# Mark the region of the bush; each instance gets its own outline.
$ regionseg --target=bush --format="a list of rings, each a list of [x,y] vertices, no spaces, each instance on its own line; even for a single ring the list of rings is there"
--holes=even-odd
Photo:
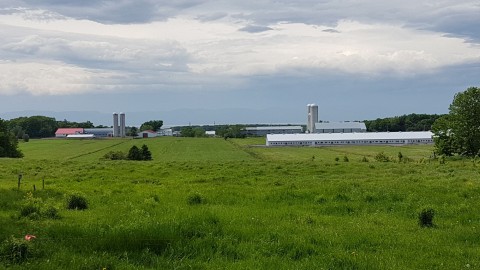
[[[120,151],[111,151],[107,153],[104,156],[105,159],[116,160],[123,160],[127,159],[127,155],[124,152]]]
[[[345,155],[343,158],[344,163],[345,162],[349,162],[349,158]]]
[[[53,219],[59,219],[60,217],[58,211],[58,209],[52,206],[50,206],[42,213],[46,218]]]
[[[23,239],[18,239],[12,236],[11,237],[2,242],[0,246],[0,259],[13,264],[17,264],[25,262],[28,258],[28,257],[31,252],[31,243],[30,243]]]
[[[369,161],[364,155],[363,158],[362,157],[361,162],[369,162]]]
[[[205,202],[205,200],[200,194],[196,193],[189,195],[187,199],[187,203],[190,205],[194,205],[201,204]]]
[[[383,162],[389,162],[390,160],[390,159],[384,152],[380,152],[374,157],[376,161]]]
[[[429,208],[428,209],[424,209],[420,212],[418,217],[419,219],[419,225],[422,227],[434,227],[433,219],[435,214],[435,212],[433,209]]]
[[[29,142],[30,137],[29,136],[28,134],[24,134],[22,137],[23,141],[25,142]]]
[[[83,210],[88,209],[88,203],[86,199],[83,195],[77,194],[72,194],[67,197],[67,209],[74,210]]]

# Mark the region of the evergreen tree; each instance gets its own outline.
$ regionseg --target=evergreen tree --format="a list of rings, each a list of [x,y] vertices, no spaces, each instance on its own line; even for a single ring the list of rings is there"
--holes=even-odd
[[[130,160],[142,160],[142,154],[140,150],[137,146],[135,146],[135,145],[131,147],[128,153],[127,159],[128,158]]]
[[[143,160],[152,160],[152,156],[151,153],[148,148],[147,145],[143,144],[141,148],[141,153]]]

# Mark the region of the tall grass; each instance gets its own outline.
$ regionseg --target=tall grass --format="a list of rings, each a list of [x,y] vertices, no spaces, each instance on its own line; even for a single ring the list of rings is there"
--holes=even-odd
[[[478,250],[480,246],[479,225],[480,189],[478,165],[469,160],[446,160],[445,164],[430,159],[431,146],[390,147],[270,148],[253,146],[259,139],[242,140],[158,138],[147,142],[155,160],[147,163],[103,160],[102,152],[124,150],[144,140],[89,141],[54,141],[32,140],[21,147],[26,156],[23,160],[0,159],[0,243],[12,238],[19,240],[29,233],[38,237],[30,243],[35,253],[24,261],[13,264],[6,261],[8,254],[0,254],[0,265],[22,269],[58,269],[68,267],[74,269],[280,269],[443,269],[480,268]],[[27,193],[32,193],[32,199],[56,207],[60,218],[46,218],[32,219],[19,215],[21,207],[27,202]],[[81,192],[88,200],[88,209],[70,212],[65,205],[66,195]],[[427,229],[419,225],[419,212],[435,208],[435,225]],[[374,156],[381,152],[396,161],[399,151],[411,159],[407,162],[376,162]],[[20,172],[23,176],[21,188],[17,191],[17,177]],[[335,157],[348,156],[349,162],[335,162]],[[60,149],[54,156],[49,152],[50,148]],[[370,162],[361,162],[364,155]],[[45,189],[40,188],[45,178]]]

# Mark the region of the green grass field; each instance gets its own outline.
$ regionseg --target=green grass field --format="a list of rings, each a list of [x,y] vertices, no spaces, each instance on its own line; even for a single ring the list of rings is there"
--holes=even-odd
[[[296,147],[266,148],[262,138],[228,140],[212,138],[169,138],[138,140],[33,140],[19,145],[26,157],[22,159],[0,159],[0,268],[23,269],[349,269],[480,269],[480,199],[479,164],[476,160],[448,159],[444,162],[431,158],[433,146]],[[147,144],[153,155],[153,161],[112,161],[101,158],[109,151],[127,151],[133,145]],[[66,210],[66,199],[72,193],[79,193],[87,199],[89,208],[85,210]],[[418,215],[424,209],[434,209],[433,227],[420,227]],[[380,163],[374,157],[382,151],[393,161]],[[30,242],[22,240],[27,233],[38,237]],[[17,190],[18,174],[23,174],[21,188]],[[398,152],[403,154],[405,162],[398,162]]]

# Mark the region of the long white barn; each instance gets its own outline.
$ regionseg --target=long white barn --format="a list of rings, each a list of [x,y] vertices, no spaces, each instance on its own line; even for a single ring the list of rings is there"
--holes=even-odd
[[[321,133],[277,134],[268,134],[266,138],[266,146],[320,146],[343,145],[394,145],[417,144],[433,144],[433,133],[429,131],[422,131],[420,132],[383,132],[349,133]]]

